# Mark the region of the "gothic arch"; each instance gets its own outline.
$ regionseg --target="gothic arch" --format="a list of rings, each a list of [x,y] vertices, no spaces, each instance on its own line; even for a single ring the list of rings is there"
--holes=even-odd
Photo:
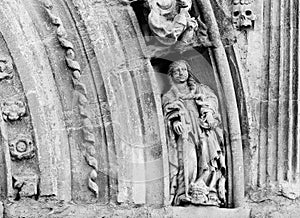
[[[62,200],[105,203],[114,202],[134,204],[168,205],[168,164],[163,120],[160,97],[145,43],[133,11],[131,7],[118,1],[107,2],[74,0],[70,1],[43,1],[31,0],[25,3],[14,1],[0,2],[0,31],[6,44],[22,86],[28,109],[34,142],[37,149],[36,163],[39,171],[39,196],[53,196]],[[233,202],[236,207],[241,206],[244,196],[242,146],[238,114],[232,81],[226,55],[221,41],[213,12],[209,0],[198,1],[206,23],[210,26],[210,36],[214,39],[217,46],[211,50],[225,95],[231,145],[232,158]],[[6,165],[8,169],[10,161],[6,150]],[[1,147],[9,145],[2,137]],[[12,175],[7,174],[8,184]]]

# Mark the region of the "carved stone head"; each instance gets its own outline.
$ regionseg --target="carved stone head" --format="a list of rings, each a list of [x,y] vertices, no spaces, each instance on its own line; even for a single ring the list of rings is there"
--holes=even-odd
[[[196,183],[191,184],[190,191],[191,196],[191,200],[192,204],[198,205],[199,204],[204,204],[208,202],[208,198],[207,195],[209,194],[209,190],[205,183],[201,180]]]
[[[248,1],[240,0],[241,1],[236,0],[233,2],[232,11],[232,20],[233,26],[237,29],[253,29],[254,27],[254,23],[256,19],[256,16],[252,8],[252,2]]]

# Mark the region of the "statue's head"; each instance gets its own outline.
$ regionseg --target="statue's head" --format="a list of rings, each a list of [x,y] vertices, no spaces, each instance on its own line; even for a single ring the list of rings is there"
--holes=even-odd
[[[189,73],[191,72],[191,68],[188,62],[184,60],[180,60],[172,62],[169,66],[168,75],[171,76],[172,76],[174,71],[179,67],[186,66],[187,69]]]
[[[169,68],[169,74],[172,78],[173,82],[177,83],[181,83],[186,82],[189,76],[188,63],[186,61],[182,60],[178,61],[176,61],[171,64]]]
[[[168,75],[172,78],[173,82],[177,83],[181,83],[187,81],[190,76],[191,68],[189,64],[184,60],[178,60],[180,61],[175,61],[169,65]]]

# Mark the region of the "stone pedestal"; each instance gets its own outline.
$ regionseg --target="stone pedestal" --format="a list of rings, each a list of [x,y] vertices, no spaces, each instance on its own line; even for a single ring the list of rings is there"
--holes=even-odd
[[[228,209],[212,207],[174,207],[173,210],[173,216],[171,217],[178,218],[184,217],[195,218],[212,218],[216,217],[229,218],[250,218],[250,209],[236,208],[238,209]]]

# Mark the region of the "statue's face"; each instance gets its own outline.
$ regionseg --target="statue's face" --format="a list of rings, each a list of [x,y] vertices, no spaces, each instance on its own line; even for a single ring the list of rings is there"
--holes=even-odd
[[[182,64],[178,64],[180,65],[174,67],[172,75],[173,81],[176,83],[182,83],[186,81],[187,81],[189,75],[187,67],[183,62]]]

